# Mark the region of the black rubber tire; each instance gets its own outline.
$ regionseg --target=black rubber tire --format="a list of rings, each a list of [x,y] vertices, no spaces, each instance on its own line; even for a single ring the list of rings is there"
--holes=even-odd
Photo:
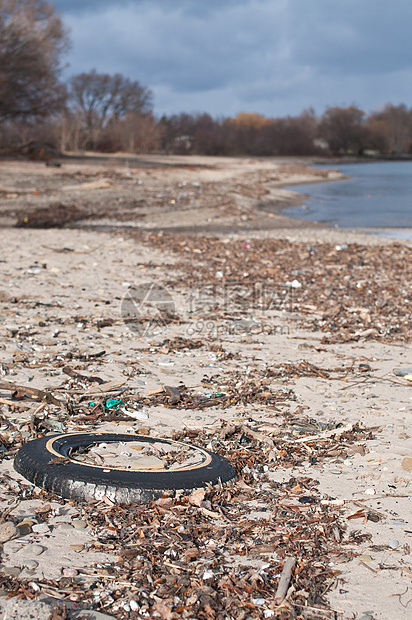
[[[150,501],[161,497],[164,492],[171,491],[189,492],[195,489],[220,483],[225,484],[235,479],[236,473],[231,464],[225,459],[214,453],[195,446],[190,446],[202,455],[202,463],[196,467],[187,467],[181,470],[165,471],[117,469],[83,464],[69,457],[69,451],[101,443],[126,442],[140,442],[174,444],[178,446],[189,445],[169,440],[129,434],[103,433],[68,433],[51,435],[30,441],[19,450],[14,461],[14,469],[38,487],[66,498],[80,500],[90,498],[101,499],[105,497],[114,502],[127,504]]]

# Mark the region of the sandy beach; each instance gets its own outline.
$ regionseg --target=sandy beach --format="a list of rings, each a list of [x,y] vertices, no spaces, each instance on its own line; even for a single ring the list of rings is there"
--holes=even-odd
[[[281,619],[406,620],[411,615],[411,416],[412,412],[411,299],[411,241],[396,240],[361,230],[340,230],[287,217],[282,210],[303,200],[286,186],[345,179],[334,169],[318,171],[301,161],[192,157],[63,158],[59,167],[38,162],[0,161],[0,268],[1,272],[0,445],[0,609],[7,620],[32,617],[48,620],[123,618]],[[19,447],[48,432],[123,432],[185,441],[217,452],[236,467],[238,478],[233,484],[186,497],[164,497],[146,505],[119,506],[109,498],[75,502],[34,486],[12,468]],[[135,324],[126,319],[123,303],[130,290],[148,291],[154,285],[168,297],[173,311],[164,316],[143,297],[134,298]],[[66,400],[66,409],[21,390],[1,389],[1,381],[36,389]],[[287,557],[296,561],[283,599],[275,597]],[[136,416],[108,407],[105,389],[129,411],[134,408]]]

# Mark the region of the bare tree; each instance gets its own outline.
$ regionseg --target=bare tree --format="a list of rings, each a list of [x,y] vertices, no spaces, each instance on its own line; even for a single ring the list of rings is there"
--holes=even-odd
[[[88,148],[95,148],[103,129],[107,129],[109,124],[131,113],[144,114],[151,109],[152,94],[150,90],[142,86],[136,81],[132,81],[120,74],[111,75],[107,74],[99,74],[94,70],[88,73],[83,73],[73,77],[70,86],[70,96],[75,108],[80,112],[87,135]]]
[[[367,129],[365,123],[365,112],[354,106],[344,108],[336,107],[327,109],[322,117],[320,124],[320,136],[328,142],[330,150],[336,155],[341,154],[354,153],[358,155],[362,154],[367,145]]]
[[[391,153],[396,154],[406,153],[410,150],[412,139],[412,114],[404,104],[396,106],[392,104],[387,104],[383,111],[375,113],[370,116],[370,122],[379,122],[385,127],[386,139],[386,150]]]
[[[149,153],[158,149],[160,142],[160,130],[157,126],[153,115],[149,112],[144,114],[131,112],[125,118],[120,121],[123,141],[122,140],[123,150],[135,153]]]
[[[59,81],[60,59],[68,44],[67,33],[59,17],[55,14],[53,5],[37,0],[0,0],[0,121],[11,120],[29,120],[46,117],[62,109],[66,98],[66,89]]]

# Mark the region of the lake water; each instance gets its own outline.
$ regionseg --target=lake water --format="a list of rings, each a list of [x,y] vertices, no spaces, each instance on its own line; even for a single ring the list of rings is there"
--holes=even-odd
[[[293,186],[288,188],[310,196],[303,205],[285,210],[284,214],[303,219],[327,223],[338,227],[359,228],[412,228],[412,161],[380,162],[338,165],[338,170],[352,178],[346,180],[330,183]],[[410,238],[410,233],[405,231],[393,234],[398,237],[405,236]],[[333,166],[318,166],[319,169]]]

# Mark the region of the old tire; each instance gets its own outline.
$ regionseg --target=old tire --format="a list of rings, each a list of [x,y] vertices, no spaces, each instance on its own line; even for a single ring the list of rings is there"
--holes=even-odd
[[[101,499],[105,497],[116,503],[130,503],[150,501],[161,497],[164,492],[171,491],[189,492],[195,489],[220,483],[224,484],[236,478],[235,470],[228,461],[216,454],[202,448],[190,446],[199,458],[199,464],[171,471],[136,470],[109,468],[102,466],[83,464],[70,457],[73,451],[101,443],[127,442],[162,443],[178,448],[186,447],[189,445],[169,440],[129,434],[103,433],[68,433],[51,435],[30,441],[19,450],[14,461],[15,470],[35,485],[65,498],[80,500],[88,498]]]

